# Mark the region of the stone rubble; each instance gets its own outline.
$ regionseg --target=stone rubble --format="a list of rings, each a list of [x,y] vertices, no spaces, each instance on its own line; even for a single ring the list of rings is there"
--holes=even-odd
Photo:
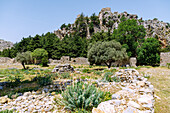
[[[39,94],[35,92],[27,92],[22,96],[20,96],[13,100],[8,100],[8,98],[2,97],[0,99],[0,111],[2,110],[6,110],[6,109],[10,110],[14,110],[15,111],[28,113],[33,112],[33,113],[38,112],[53,112],[54,110],[57,106],[55,106],[54,101],[55,96],[51,95],[52,94],[45,93]]]
[[[67,72],[74,72],[74,68],[69,64],[65,64],[61,65],[62,64],[58,65],[51,71],[54,72],[60,72],[58,73]]]
[[[92,113],[100,113],[101,111],[105,113],[154,113],[154,90],[153,86],[146,78],[139,76],[139,72],[134,69],[126,69],[124,70],[120,70],[120,71],[115,73],[115,74],[113,77],[117,76],[116,77],[120,78],[121,82],[119,83],[121,88],[121,90],[112,95],[112,100],[106,101],[99,104],[97,108],[93,108]]]
[[[46,86],[42,88],[35,92],[26,92],[21,96],[20,96],[15,99],[10,99],[6,97],[8,96],[0,97],[0,111],[6,109],[10,110],[12,109],[16,111],[29,113],[30,112],[52,112],[56,113],[57,107],[54,103],[55,94],[54,90],[65,90],[65,88],[73,83],[73,81],[82,81],[86,83],[90,82],[92,84],[96,83],[94,84],[96,85],[100,88],[102,87],[107,91],[114,88],[119,89],[114,92],[115,93],[111,92],[112,96],[112,100],[106,101],[99,104],[97,108],[93,108],[92,113],[145,113],[154,113],[154,89],[150,82],[145,78],[141,76],[139,76],[139,72],[134,69],[127,69],[123,70],[123,69],[115,73],[116,74],[111,77],[116,77],[120,79],[120,82],[103,82],[99,80],[91,80],[85,79],[83,80],[79,79],[73,80],[69,80],[63,79],[54,81],[52,85]],[[48,93],[51,92],[53,93]]]

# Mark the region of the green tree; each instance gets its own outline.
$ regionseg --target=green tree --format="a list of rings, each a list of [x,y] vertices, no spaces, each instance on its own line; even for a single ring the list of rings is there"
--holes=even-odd
[[[48,53],[45,49],[39,48],[35,49],[32,53],[32,56],[36,61],[37,64],[37,60],[42,63],[43,66],[46,66],[48,62],[46,62],[48,59]],[[42,62],[43,59],[43,64]],[[45,62],[47,63],[44,63]]]
[[[88,43],[86,38],[83,38],[79,36],[65,36],[56,46],[56,47],[53,53],[52,52],[52,57],[54,57],[58,59],[62,57],[63,56],[78,57],[86,57],[87,55],[87,49]]]
[[[127,60],[128,56],[127,57],[126,49],[122,47],[120,43],[113,40],[114,41],[104,42],[99,41],[93,44],[89,44],[88,48],[88,52],[87,56],[89,61],[92,63],[105,63],[108,67],[109,69],[111,66],[112,62],[117,62],[115,61],[124,62],[122,61]]]
[[[22,65],[24,69],[26,69],[25,66],[25,64],[31,61],[32,60],[32,56],[30,51],[26,51],[28,52],[17,53],[17,55],[15,59],[16,59],[16,61],[20,62]]]
[[[96,15],[94,12],[90,18],[91,22],[95,25],[99,25],[100,21],[99,22],[99,17],[97,16]]]
[[[141,48],[140,46],[137,50],[137,59],[139,64],[142,65],[154,65],[159,63],[160,61],[160,57],[159,53],[160,55],[159,51],[161,46],[158,40],[154,38],[147,38],[141,46]]]
[[[170,52],[170,45],[169,45],[165,48],[160,49],[160,52]]]
[[[116,28],[113,33],[113,39],[116,39],[116,41],[120,42],[124,48],[125,47],[127,50],[128,56],[136,56],[136,50],[138,46],[142,41],[143,43],[144,38],[146,34],[145,29],[143,25],[138,25],[137,21],[133,19],[123,20],[119,25],[117,30]]]
[[[91,44],[92,42],[103,41],[108,41],[113,40],[113,39],[110,34],[111,33],[107,32],[101,31],[103,32],[98,32],[92,35],[90,40]]]

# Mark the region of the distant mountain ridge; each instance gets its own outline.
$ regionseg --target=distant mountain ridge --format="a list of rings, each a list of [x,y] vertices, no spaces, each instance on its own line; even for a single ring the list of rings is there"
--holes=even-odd
[[[0,39],[0,51],[4,51],[2,50],[7,49],[13,47],[14,44],[12,42],[3,40],[4,39]]]
[[[86,18],[82,21],[84,21],[84,26],[82,23],[77,23],[78,18],[80,20],[81,15],[78,15],[76,20],[75,23],[66,25],[64,23],[61,27],[61,28],[53,32],[61,39],[65,37],[63,36],[74,34],[75,32],[79,32],[81,33],[84,29],[85,33],[87,39],[91,38],[92,34],[98,32],[103,32],[101,31],[107,32],[109,27],[111,28],[110,30],[111,34],[115,29],[117,29],[120,22],[121,24],[121,18],[124,17],[127,19],[133,19],[137,20],[138,24],[144,26],[146,30],[146,36],[145,38],[151,37],[158,38],[161,42],[163,47],[170,45],[170,24],[162,21],[160,21],[156,18],[155,18],[152,20],[143,20],[142,18],[138,19],[138,16],[134,14],[129,14],[126,12],[121,13],[115,12],[111,13],[111,8],[106,7],[108,8],[104,8],[100,11],[98,16],[96,16],[99,21],[99,22],[94,23],[91,17],[83,17]],[[85,27],[78,28],[77,26],[79,26],[81,24]],[[113,24],[110,24],[111,23]]]

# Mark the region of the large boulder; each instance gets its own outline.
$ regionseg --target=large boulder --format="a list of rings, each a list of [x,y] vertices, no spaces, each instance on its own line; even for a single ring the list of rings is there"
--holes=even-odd
[[[9,102],[11,100],[9,98],[5,97],[0,97],[0,104],[4,104]]]

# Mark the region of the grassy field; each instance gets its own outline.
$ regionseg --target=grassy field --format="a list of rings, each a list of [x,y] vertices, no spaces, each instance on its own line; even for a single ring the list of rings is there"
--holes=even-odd
[[[168,69],[164,67],[154,67],[156,68],[150,67],[152,68],[141,68],[138,70],[139,72],[144,74],[146,73],[150,75],[149,81],[154,85],[154,89],[155,93],[156,96],[160,97],[160,99],[156,98],[155,105],[155,113],[169,113],[170,111],[170,69]]]

